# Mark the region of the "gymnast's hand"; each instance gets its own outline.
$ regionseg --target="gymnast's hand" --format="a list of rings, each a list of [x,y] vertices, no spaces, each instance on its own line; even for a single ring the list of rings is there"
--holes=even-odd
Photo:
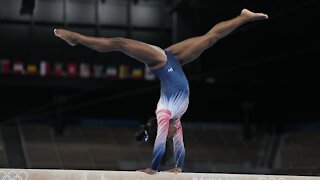
[[[183,170],[177,167],[175,168],[164,171],[166,172],[175,173],[175,174],[183,172],[181,171]]]
[[[156,171],[158,170],[155,170],[151,168],[145,168],[147,169],[138,170],[138,171],[146,173],[152,175],[158,172]]]

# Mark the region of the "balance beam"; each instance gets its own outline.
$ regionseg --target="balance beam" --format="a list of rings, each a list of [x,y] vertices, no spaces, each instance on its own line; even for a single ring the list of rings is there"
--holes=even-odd
[[[104,171],[82,170],[67,170],[27,169],[0,169],[0,180],[146,180],[210,180],[320,180],[320,177],[302,176],[292,176],[270,175],[254,175],[236,174],[200,173],[181,173],[177,174],[162,172],[157,173],[154,175],[149,175],[142,172],[130,171]]]

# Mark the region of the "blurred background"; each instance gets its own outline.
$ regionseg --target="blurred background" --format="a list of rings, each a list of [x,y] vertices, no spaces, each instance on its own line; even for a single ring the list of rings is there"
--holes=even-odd
[[[53,28],[64,28],[92,36],[131,38],[165,48],[184,39],[204,34],[217,23],[237,16],[243,8],[269,14],[269,20],[250,23],[241,27],[206,51],[195,61],[185,66],[184,69],[189,80],[191,93],[189,109],[182,119],[186,152],[185,172],[280,174],[301,175],[320,175],[320,69],[319,46],[320,4],[318,0],[224,1],[200,0],[0,0],[0,166],[6,168],[71,169],[134,170],[147,167],[151,164],[152,143],[144,143],[136,140],[136,135],[147,121],[153,117],[160,94],[159,81],[139,62],[118,52],[98,53],[81,46],[71,47],[54,36]],[[161,169],[172,167],[172,154],[169,150]]]

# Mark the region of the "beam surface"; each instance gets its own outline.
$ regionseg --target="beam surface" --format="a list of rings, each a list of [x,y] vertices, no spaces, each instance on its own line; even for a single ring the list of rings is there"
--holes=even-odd
[[[156,173],[155,175],[149,175],[141,172],[131,171],[105,171],[83,170],[57,170],[35,169],[0,169],[0,180],[146,180],[210,180],[320,180],[320,177],[310,176],[292,176],[270,175],[256,175],[236,174],[200,173],[183,173],[175,174],[163,172]]]

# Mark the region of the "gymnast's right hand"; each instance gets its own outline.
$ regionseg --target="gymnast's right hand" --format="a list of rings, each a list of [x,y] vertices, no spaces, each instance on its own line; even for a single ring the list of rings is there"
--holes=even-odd
[[[156,171],[158,170],[155,170],[151,168],[145,168],[147,169],[138,170],[138,171],[146,173],[152,175],[158,172]]]

